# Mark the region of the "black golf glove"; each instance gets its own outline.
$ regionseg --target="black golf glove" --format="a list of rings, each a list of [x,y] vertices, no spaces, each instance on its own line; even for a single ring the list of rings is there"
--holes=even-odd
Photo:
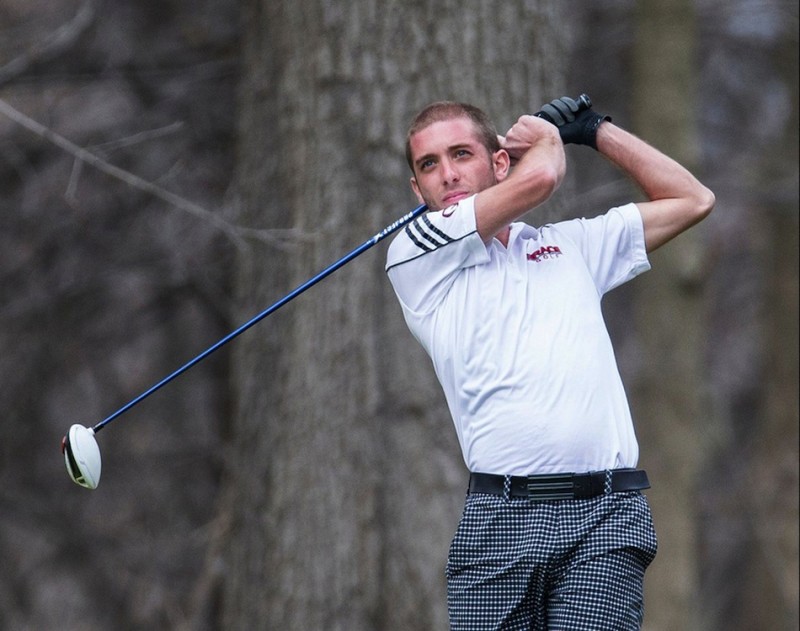
[[[590,105],[586,106],[588,101],[577,101],[568,97],[560,97],[543,106],[537,115],[552,123],[558,127],[560,136],[564,144],[573,144],[586,145],[596,149],[596,132],[601,123],[605,121],[612,121],[611,117],[598,114],[592,110]]]

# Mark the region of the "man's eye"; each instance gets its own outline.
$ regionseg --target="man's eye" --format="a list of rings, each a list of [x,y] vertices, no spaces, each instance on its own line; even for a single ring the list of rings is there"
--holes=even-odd
[[[470,154],[468,150],[464,149],[460,149],[455,152],[455,156],[458,157],[462,157],[469,156]]]
[[[424,160],[419,165],[421,170],[426,170],[430,168],[434,165],[434,161],[432,160]]]

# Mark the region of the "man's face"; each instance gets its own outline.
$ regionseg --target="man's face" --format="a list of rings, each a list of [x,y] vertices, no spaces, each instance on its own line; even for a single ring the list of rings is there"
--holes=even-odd
[[[411,177],[411,185],[420,203],[425,203],[432,210],[440,210],[495,184],[506,177],[508,170],[507,160],[498,159],[499,152],[493,155],[480,143],[473,123],[465,116],[444,121],[433,123],[410,137],[410,145],[415,177]]]

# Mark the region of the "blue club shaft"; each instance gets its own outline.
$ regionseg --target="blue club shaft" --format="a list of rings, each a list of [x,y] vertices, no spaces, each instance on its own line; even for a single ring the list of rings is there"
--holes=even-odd
[[[391,224],[356,248],[302,284],[217,342],[132,400],[107,417],[92,428],[95,433],[152,394],[182,374],[232,340],[311,287],[372,247],[416,218],[428,209],[424,203]]]

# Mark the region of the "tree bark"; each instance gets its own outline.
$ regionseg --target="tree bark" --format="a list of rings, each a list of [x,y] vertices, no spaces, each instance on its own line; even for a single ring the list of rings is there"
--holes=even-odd
[[[701,435],[698,430],[707,414],[702,348],[704,301],[703,252],[700,236],[701,226],[683,234],[650,256],[652,268],[643,282],[635,284],[635,318],[644,358],[630,392],[641,452],[640,465],[649,470],[653,487],[648,493],[659,540],[659,553],[647,573],[645,629],[662,630],[698,628],[695,609],[698,574],[696,563],[696,478]],[[693,171],[697,151],[693,115],[695,71],[693,2],[689,0],[667,0],[660,2],[637,2],[633,97],[634,132]]]
[[[386,249],[379,247],[337,272],[260,325],[258,332],[236,348],[234,382],[238,410],[233,423],[223,515],[228,515],[224,551],[223,627],[227,629],[445,629],[444,562],[460,511],[467,478],[447,409],[428,360],[406,329],[383,270]],[[243,88],[241,102],[240,224],[293,230],[285,249],[252,249],[240,259],[238,301],[242,318],[253,315],[415,206],[402,153],[405,130],[413,112],[431,100],[446,98],[471,101],[486,109],[503,130],[534,105],[559,77],[557,59],[567,44],[557,31],[553,3],[516,1],[500,3],[439,1],[419,4],[388,4],[372,0],[343,3],[252,0],[247,5]]]

